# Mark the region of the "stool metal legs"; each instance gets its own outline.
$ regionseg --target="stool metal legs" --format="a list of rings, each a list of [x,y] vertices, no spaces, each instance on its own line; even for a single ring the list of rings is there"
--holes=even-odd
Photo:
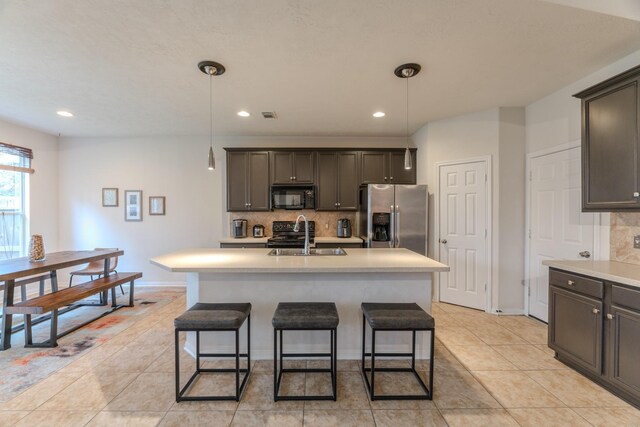
[[[432,400],[433,396],[434,353],[435,335],[435,329],[394,329],[393,331],[408,331],[412,332],[412,349],[411,353],[381,353],[375,351],[376,328],[372,328],[371,348],[371,352],[366,352],[365,348],[366,340],[366,320],[363,314],[362,347],[362,373],[366,386],[367,391],[371,400]],[[417,380],[425,394],[403,395],[375,395],[375,372],[411,372]],[[429,373],[429,387],[425,385],[415,368],[416,334],[418,330],[423,331],[430,331],[431,345],[430,350]],[[411,368],[378,368],[375,367],[376,357],[411,357]],[[370,356],[371,360],[371,368],[365,368],[365,360],[366,356]],[[367,373],[370,372],[370,381]],[[390,329],[384,329],[384,331],[391,331]]]
[[[239,344],[239,329],[193,330],[176,328],[175,333],[175,384],[176,402],[185,401],[208,401],[231,400],[239,401],[242,394],[246,386],[249,375],[251,371],[250,344],[251,316],[247,316],[247,353],[240,353]],[[235,394],[224,396],[184,396],[200,373],[225,373],[235,373]],[[196,332],[196,370],[181,390],[180,386],[179,335],[180,331],[191,331]],[[217,332],[230,331],[235,332],[235,353],[200,353],[200,332]],[[235,368],[225,368],[209,369],[201,368],[200,363],[200,357],[235,358]],[[240,357],[247,357],[247,368],[240,369]],[[240,373],[245,373],[241,382],[240,380]]]
[[[330,353],[284,353],[283,329],[274,329],[274,401],[289,400],[301,401],[320,400],[331,400],[336,401],[337,397],[337,328],[331,329],[320,329],[326,331],[330,331]],[[283,373],[322,373],[327,372],[331,374],[332,395],[307,396],[280,396],[279,391]],[[286,369],[282,366],[284,358],[301,358],[305,357],[329,357],[330,365],[330,369],[320,368],[292,368]],[[297,330],[306,330],[304,329],[294,329]]]

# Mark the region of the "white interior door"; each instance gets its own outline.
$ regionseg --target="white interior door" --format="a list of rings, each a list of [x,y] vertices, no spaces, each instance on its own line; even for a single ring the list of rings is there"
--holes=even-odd
[[[439,284],[441,301],[484,310],[486,306],[486,290],[488,279],[487,202],[487,164],[484,160],[473,162],[439,166],[439,238],[437,244],[439,245],[440,261],[450,266],[450,272],[440,274]]]
[[[542,261],[552,259],[584,259],[594,254],[594,213],[581,213],[581,156],[580,147],[568,149],[532,158],[530,162],[530,191],[529,270],[529,314],[546,322],[548,318],[548,267],[542,265]]]

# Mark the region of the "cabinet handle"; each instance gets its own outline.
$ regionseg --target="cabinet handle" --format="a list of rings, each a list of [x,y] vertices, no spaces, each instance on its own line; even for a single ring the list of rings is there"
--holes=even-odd
[[[574,286],[575,284],[575,282],[571,280],[568,280],[567,283],[569,286]]]
[[[593,314],[597,314],[601,311],[599,309],[595,308],[593,308],[592,311]]]
[[[393,180],[395,178],[391,177],[390,176],[390,180]]]
[[[634,192],[633,195],[634,198],[640,197],[640,192]]]
[[[606,316],[608,320],[613,320],[614,318],[615,317],[611,314],[607,314]]]
[[[388,178],[385,176],[384,179],[386,182]]]
[[[292,176],[290,176],[290,180],[293,181],[294,177]]]
[[[339,207],[342,205],[339,203],[337,203],[337,206]]]

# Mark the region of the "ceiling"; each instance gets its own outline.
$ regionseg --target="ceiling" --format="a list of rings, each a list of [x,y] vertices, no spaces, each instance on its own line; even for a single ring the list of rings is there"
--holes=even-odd
[[[207,59],[224,63],[228,72],[213,79],[215,133],[229,135],[271,135],[396,136],[405,134],[405,81],[393,76],[394,67],[405,62],[420,62],[423,71],[410,81],[410,133],[429,121],[498,106],[524,106],[640,48],[640,21],[534,0],[224,0],[82,0],[0,1],[0,118],[52,133],[73,136],[204,135],[209,133],[209,78],[197,69],[197,62]],[[58,109],[68,109],[76,115],[69,120],[55,115]],[[278,120],[263,120],[260,111],[276,111]],[[384,119],[373,119],[371,114],[379,109],[388,113]],[[247,120],[235,115],[241,108],[253,113]]]

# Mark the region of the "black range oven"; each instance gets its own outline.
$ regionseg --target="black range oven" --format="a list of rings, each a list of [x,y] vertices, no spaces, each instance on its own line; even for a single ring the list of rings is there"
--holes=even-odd
[[[267,248],[304,248],[305,232],[305,225],[304,221],[300,221],[299,226],[299,231],[294,231],[295,221],[274,221],[272,227],[272,237],[267,240]],[[315,232],[315,221],[309,221],[309,242],[311,246],[314,242]]]

